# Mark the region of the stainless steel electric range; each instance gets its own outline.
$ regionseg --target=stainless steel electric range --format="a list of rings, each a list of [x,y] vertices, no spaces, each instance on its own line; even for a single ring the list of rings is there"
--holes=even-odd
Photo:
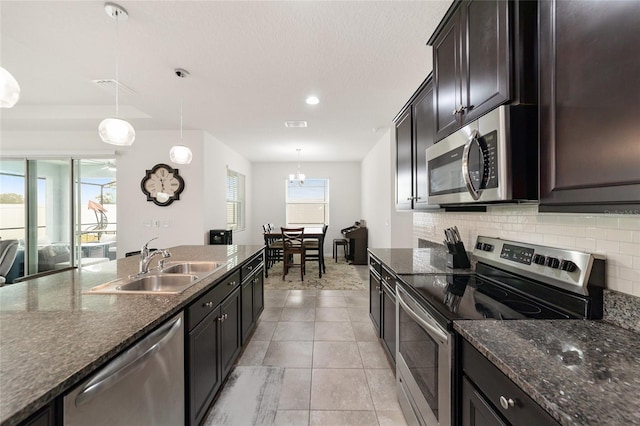
[[[605,262],[603,257],[587,253],[480,236],[474,246],[475,272],[420,275],[399,275],[396,290],[396,332],[397,340],[396,379],[399,401],[409,424],[448,426],[452,423],[452,390],[455,349],[452,322],[458,319],[494,319],[505,320],[530,319],[602,319],[602,291],[604,287]]]

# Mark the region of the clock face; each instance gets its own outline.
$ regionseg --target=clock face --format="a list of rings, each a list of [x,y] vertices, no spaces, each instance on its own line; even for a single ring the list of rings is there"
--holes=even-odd
[[[160,206],[168,206],[175,200],[179,200],[179,197],[184,188],[184,180],[179,176],[178,169],[174,169],[165,164],[158,164],[150,170],[146,170],[146,174],[141,183],[141,189],[147,196],[147,201],[151,201]]]

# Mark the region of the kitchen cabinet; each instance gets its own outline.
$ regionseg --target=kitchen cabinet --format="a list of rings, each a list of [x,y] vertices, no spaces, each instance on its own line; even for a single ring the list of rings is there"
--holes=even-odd
[[[378,261],[371,257],[370,258],[370,265],[369,272],[370,270],[369,297],[369,314],[372,321],[378,337],[381,335],[381,304],[382,292],[380,273],[380,265]]]
[[[461,362],[463,374],[461,378],[460,406],[463,426],[494,425],[542,426],[559,424],[524,392],[466,340],[460,339]]]
[[[199,424],[206,414],[211,403],[240,351],[241,345],[241,336],[240,271],[237,270],[198,299],[187,309],[188,341],[186,346],[187,372],[187,400],[188,420],[191,425]]]
[[[23,426],[53,426],[57,424],[62,424],[62,421],[56,417],[56,413],[62,410],[56,410],[56,401],[50,403],[41,409],[36,413],[22,423],[20,424]]]
[[[421,210],[439,207],[428,204],[428,196],[426,162],[426,149],[433,144],[434,139],[433,116],[433,88],[430,74],[413,95],[394,120],[396,139],[396,210]]]
[[[434,124],[435,142],[440,140],[472,121],[506,102],[519,103],[535,103],[537,88],[535,76],[536,54],[535,46],[536,2],[497,0],[461,0],[453,4],[427,44],[432,46],[434,87],[433,92]]]
[[[382,268],[381,285],[382,290],[381,301],[381,336],[383,347],[386,351],[388,356],[395,365],[396,355],[396,315],[395,276],[384,267]]]
[[[539,39],[540,61],[540,211],[639,214],[640,207],[640,129],[637,125],[639,109],[636,102],[640,95],[637,79],[640,74],[640,62],[637,58],[637,48],[640,43],[638,20],[640,13],[640,2],[608,2],[550,1],[540,2]]]
[[[247,265],[242,268],[242,288],[241,292],[242,314],[242,344],[246,343],[248,338],[255,327],[258,319],[264,308],[264,264],[262,254],[261,255],[249,261]]]
[[[369,256],[370,274],[370,304],[369,308],[370,317],[376,330],[376,333],[391,362],[395,365],[396,353],[396,322],[395,275],[378,260],[374,256]]]

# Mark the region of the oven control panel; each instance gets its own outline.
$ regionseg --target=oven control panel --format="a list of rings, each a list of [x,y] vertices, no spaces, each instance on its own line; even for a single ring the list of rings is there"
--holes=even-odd
[[[587,284],[604,287],[604,256],[597,255],[571,250],[550,247],[489,237],[478,236],[473,253],[478,261],[515,273],[581,294],[587,294],[586,288]],[[594,283],[594,281],[601,281],[601,283]],[[596,269],[596,274],[591,273]]]

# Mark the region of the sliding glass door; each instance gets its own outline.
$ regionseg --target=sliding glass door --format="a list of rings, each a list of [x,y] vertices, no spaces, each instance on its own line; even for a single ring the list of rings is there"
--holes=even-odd
[[[116,213],[115,198],[115,161],[102,159],[97,160],[83,159],[78,160],[48,158],[44,159],[0,159],[0,238],[19,240],[19,248],[14,264],[6,278],[8,283],[23,276],[104,262],[115,258]]]

